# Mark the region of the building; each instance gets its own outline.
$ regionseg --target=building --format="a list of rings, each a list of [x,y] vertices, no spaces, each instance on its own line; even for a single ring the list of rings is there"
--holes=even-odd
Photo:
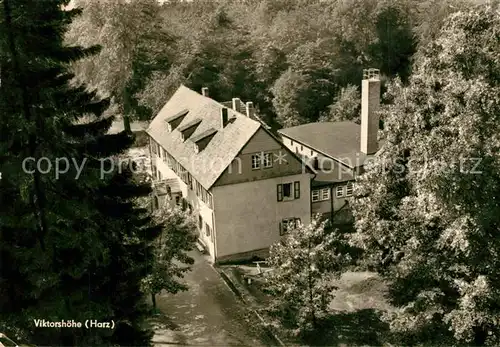
[[[228,102],[220,103],[208,97],[208,88],[203,88],[200,94],[182,85],[152,121],[147,130],[150,142],[150,151],[155,187],[164,187],[156,190],[154,199],[156,207],[168,196],[178,195],[177,202],[196,216],[200,241],[205,247],[214,262],[220,262],[266,256],[270,245],[276,242],[297,221],[308,225],[311,215],[310,190],[313,171],[306,165],[261,123],[255,116],[252,103],[235,98]]]
[[[341,122],[316,122],[283,129],[278,131],[284,144],[292,151],[309,162],[316,172],[315,176],[311,184],[311,210],[313,214],[319,214],[332,220],[341,223],[349,218],[348,202],[353,193],[353,183],[358,175],[363,172],[363,165],[378,151],[379,145],[378,141],[379,119],[378,113],[380,102],[381,83],[378,69],[366,69],[363,74],[362,87],[361,125],[349,121]]]

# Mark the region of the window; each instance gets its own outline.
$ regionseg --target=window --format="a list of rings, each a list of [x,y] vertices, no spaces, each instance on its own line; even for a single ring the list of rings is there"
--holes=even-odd
[[[336,197],[339,198],[344,196],[344,187],[342,186],[337,186],[336,189]]]
[[[255,154],[253,155],[252,156],[252,169],[255,170],[260,168],[260,156],[259,154]]]
[[[296,199],[300,198],[300,183],[301,182],[297,181],[293,183],[293,186],[292,183],[277,184],[277,201],[290,200]]]
[[[295,151],[298,155],[299,152],[298,147],[296,147],[295,150]]]
[[[303,151],[303,146],[301,144],[301,151]]]
[[[209,226],[206,222],[205,224],[205,229],[207,238],[208,237],[211,235],[211,231]]]
[[[294,197],[295,199],[299,199],[300,197],[300,183],[299,181],[295,181],[294,184]]]
[[[283,184],[283,197],[286,198],[291,198],[292,196],[292,184],[290,183],[285,183],[287,184]]]
[[[310,154],[312,157],[314,154],[314,153],[311,149]]]
[[[201,186],[197,180],[196,182],[196,194],[199,198],[201,195]]]
[[[293,146],[294,143],[293,140],[290,140],[291,145]]]
[[[157,170],[155,166],[153,164],[152,166],[152,174],[155,179],[156,179],[157,175]]]
[[[159,201],[157,196],[154,196],[153,205],[153,209],[156,210],[159,208]]]
[[[299,226],[301,222],[300,218],[286,218],[288,219],[283,219],[280,224],[280,235],[283,235],[298,227],[300,227]]]
[[[188,180],[188,184],[190,189],[193,189],[193,182],[191,174],[188,172],[187,176]]]
[[[169,186],[165,187],[167,188],[167,194],[170,198],[172,195],[171,187]]]
[[[266,168],[271,168],[273,165],[272,157],[272,153],[265,153],[263,159],[263,167]]]
[[[159,155],[161,158],[161,148],[159,144],[157,144],[158,157]]]
[[[209,199],[208,200],[209,208],[213,209],[213,199],[211,194],[209,192],[208,197]]]
[[[201,216],[198,216],[198,226],[201,231],[203,228],[203,220]]]
[[[167,160],[168,156],[167,158],[167,153],[163,148],[163,157],[164,161],[168,161]]]
[[[158,169],[157,173],[158,171],[158,180],[162,180],[162,175],[160,171]]]
[[[177,196],[175,197],[176,205],[178,205],[180,204],[180,196]]]
[[[150,139],[151,148],[153,153],[156,154],[157,152],[156,153],[157,146],[154,140],[152,139]]]
[[[312,193],[312,202],[315,202],[320,201],[320,191],[318,190],[313,190]]]
[[[352,196],[353,194],[353,182],[349,182],[346,187],[346,196]]]
[[[321,200],[329,200],[330,198],[330,188],[325,188],[321,189]]]

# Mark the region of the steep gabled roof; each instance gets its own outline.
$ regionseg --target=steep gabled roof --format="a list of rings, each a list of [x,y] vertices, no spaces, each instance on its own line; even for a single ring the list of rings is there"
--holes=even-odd
[[[221,110],[223,105],[184,86],[180,86],[170,99],[151,122],[147,132],[150,136],[170,153],[204,188],[208,190],[234,159],[240,151],[261,126],[262,124],[228,108],[228,116],[230,120],[224,128],[221,127]],[[203,119],[187,141],[182,141],[181,133],[178,129],[189,123],[198,118]],[[168,132],[166,119],[178,118],[188,110],[177,129]],[[203,137],[209,136],[209,132],[214,133],[208,144],[197,153],[193,141],[199,141]]]

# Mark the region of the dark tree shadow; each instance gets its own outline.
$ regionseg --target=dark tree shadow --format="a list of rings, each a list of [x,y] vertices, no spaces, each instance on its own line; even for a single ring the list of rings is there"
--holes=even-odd
[[[361,346],[365,345],[374,346],[381,346],[389,334],[389,325],[381,321],[379,311],[372,309],[364,309],[353,312],[341,312],[332,315],[322,321],[315,332],[303,337],[303,341],[311,346],[338,346],[342,344],[353,346]]]

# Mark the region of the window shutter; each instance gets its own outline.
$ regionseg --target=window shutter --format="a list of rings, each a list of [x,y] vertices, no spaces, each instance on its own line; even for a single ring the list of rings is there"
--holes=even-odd
[[[282,222],[279,222],[279,234],[282,235],[283,233],[283,229]]]
[[[301,182],[298,181],[294,182],[294,197],[295,199],[299,199],[300,197],[300,183]]]
[[[277,187],[277,201],[283,201],[283,188],[282,184],[278,184]]]

